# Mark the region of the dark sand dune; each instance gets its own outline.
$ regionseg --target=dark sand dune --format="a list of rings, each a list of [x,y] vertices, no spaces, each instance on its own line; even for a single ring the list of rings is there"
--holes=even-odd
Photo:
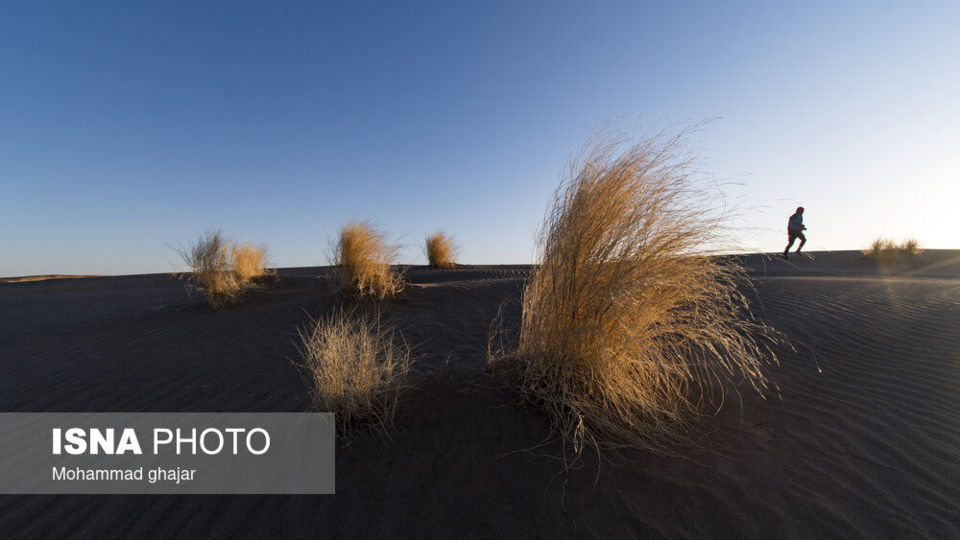
[[[917,256],[908,258],[900,262],[879,264],[869,259],[861,251],[847,251],[813,252],[800,255],[791,252],[789,260],[783,260],[781,254],[751,255],[744,257],[744,261],[751,274],[756,277],[773,276],[823,276],[846,277],[858,276],[956,279],[960,274],[960,250],[926,250]]]
[[[0,283],[12,283],[27,282],[60,279],[70,279],[83,278],[96,277],[98,276],[84,275],[65,275],[52,274],[48,275],[36,275],[7,277],[0,277]]]
[[[518,296],[526,267],[474,267],[452,270],[407,269],[412,284],[404,299],[384,309],[384,317],[417,346],[417,376],[402,405],[392,442],[361,435],[337,453],[337,496],[0,496],[0,536],[128,535],[243,536],[358,536],[363,535],[477,537],[663,536],[672,537],[958,537],[960,527],[960,252],[932,251],[915,263],[880,268],[852,252],[815,253],[816,260],[746,257],[756,284],[755,311],[793,341],[797,352],[780,351],[782,366],[770,368],[783,396],[728,395],[727,407],[698,425],[699,446],[674,457],[629,451],[606,455],[600,467],[589,454],[582,468],[563,474],[558,457],[562,449],[536,412],[516,406],[513,394],[484,375],[487,328],[504,299]],[[293,366],[296,326],[333,309],[326,268],[284,269],[277,284],[252,293],[232,310],[217,313],[190,300],[180,283],[166,274],[0,284],[0,366],[0,411],[302,411],[308,406],[305,390]],[[508,322],[519,317],[517,302],[503,303]]]

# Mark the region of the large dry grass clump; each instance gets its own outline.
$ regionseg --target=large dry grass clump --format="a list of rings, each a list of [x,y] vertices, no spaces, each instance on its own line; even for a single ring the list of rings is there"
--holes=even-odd
[[[203,235],[187,249],[181,249],[179,254],[191,271],[187,277],[194,287],[201,291],[209,304],[216,308],[222,308],[233,302],[240,293],[257,279],[266,274],[266,252],[264,248],[247,244],[240,246],[235,245],[220,231],[213,231]]]
[[[335,413],[338,428],[345,436],[353,428],[369,426],[385,431],[392,426],[400,395],[411,368],[411,350],[407,343],[392,330],[381,326],[379,316],[362,316],[350,311],[339,311],[326,318],[314,322],[299,331],[303,374],[310,389],[315,410]]]
[[[907,239],[899,243],[892,240],[881,238],[877,238],[864,253],[871,260],[882,263],[897,262],[909,259],[919,254],[921,252],[919,242],[915,239]]]
[[[683,139],[676,137],[625,145],[622,138],[585,146],[582,156],[571,164],[570,177],[561,184],[543,224],[539,241],[539,264],[524,289],[518,351],[494,356],[494,367],[502,363],[516,378],[523,396],[546,412],[555,429],[571,440],[577,453],[587,446],[625,445],[657,448],[661,442],[682,438],[685,422],[698,411],[716,381],[745,382],[760,392],[769,384],[760,368],[770,352],[756,337],[771,335],[769,330],[750,316],[746,298],[737,285],[743,274],[733,259],[706,256],[704,249],[718,238],[719,215],[707,192],[699,188],[688,162],[677,153]]]
[[[425,242],[425,251],[428,261],[429,267],[440,268],[452,268],[456,266],[456,261],[458,249],[453,240],[453,238],[439,231],[427,236]]]
[[[341,290],[353,293],[361,297],[381,300],[390,298],[401,292],[404,286],[403,277],[391,267],[397,260],[398,246],[389,244],[386,240],[386,235],[368,222],[352,222],[341,228],[337,244],[334,249],[334,265],[338,267]]]

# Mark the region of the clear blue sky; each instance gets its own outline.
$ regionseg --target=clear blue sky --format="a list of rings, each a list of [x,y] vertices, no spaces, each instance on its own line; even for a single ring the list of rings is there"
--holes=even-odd
[[[465,263],[530,263],[534,232],[572,149],[579,147],[596,122],[623,119],[622,126],[661,126],[718,117],[694,138],[712,172],[739,184],[728,191],[741,210],[740,249],[781,250],[786,219],[798,203],[807,207],[808,249],[860,249],[877,235],[918,237],[927,247],[957,248],[956,206],[960,196],[960,2],[433,2],[4,2],[0,12],[0,276],[45,273],[132,273],[179,270],[172,247],[208,230],[219,227],[237,239],[266,243],[279,266],[323,265],[330,241],[343,221],[370,218],[405,243],[404,262],[420,263],[423,234],[439,227],[457,236]]]

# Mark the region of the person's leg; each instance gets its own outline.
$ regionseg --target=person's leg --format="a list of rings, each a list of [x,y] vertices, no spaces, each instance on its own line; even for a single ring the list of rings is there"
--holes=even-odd
[[[798,254],[802,251],[801,250],[805,244],[806,240],[805,235],[801,232],[797,234],[797,238],[801,239],[800,240],[800,243],[796,251]]]
[[[785,258],[788,258],[788,253],[794,243],[796,236],[792,234],[788,234],[788,243],[785,249],[783,254]]]

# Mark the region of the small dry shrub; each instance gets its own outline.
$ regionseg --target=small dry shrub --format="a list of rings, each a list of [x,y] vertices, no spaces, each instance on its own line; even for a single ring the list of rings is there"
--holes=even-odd
[[[871,260],[882,263],[900,262],[918,255],[921,252],[919,242],[915,239],[907,239],[898,244],[892,240],[881,238],[877,238],[864,253]]]
[[[905,254],[910,255],[918,255],[921,251],[919,242],[915,239],[911,238],[906,240],[901,243],[900,248]]]
[[[219,308],[229,304],[242,289],[242,283],[231,269],[230,260],[229,240],[220,231],[206,233],[202,236],[186,250],[181,251],[181,256],[192,272],[188,277],[194,286],[202,292],[209,303],[213,306]]]
[[[261,278],[267,274],[266,263],[266,251],[264,247],[248,243],[241,245],[234,245],[231,249],[231,266],[240,281],[245,283],[249,283]]]
[[[446,235],[442,232],[438,231],[426,237],[425,244],[425,251],[428,261],[430,267],[439,268],[452,268],[456,266],[456,260],[458,249],[454,242],[452,237]]]
[[[334,264],[338,269],[341,290],[355,294],[360,297],[381,300],[388,299],[400,293],[404,287],[403,277],[391,267],[397,260],[398,246],[389,244],[386,240],[386,235],[368,222],[353,222],[344,226],[340,231],[339,238],[334,250]]]
[[[555,429],[571,441],[577,454],[588,444],[597,447],[625,445],[657,449],[662,442],[683,439],[685,425],[715,388],[714,382],[744,382],[761,392],[769,387],[761,366],[775,357],[763,341],[775,334],[752,317],[740,285],[744,275],[735,259],[705,256],[704,248],[718,238],[719,213],[708,192],[700,188],[687,160],[677,152],[683,137],[655,138],[627,146],[622,138],[594,141],[571,166],[569,176],[560,186],[540,232],[538,264],[524,288],[518,349],[492,355],[492,367],[512,375],[525,399],[545,412]]]
[[[354,428],[371,426],[384,432],[392,427],[401,391],[409,374],[411,365],[411,350],[407,343],[391,329],[382,327],[379,316],[361,316],[352,311],[338,311],[328,317],[318,320],[299,330],[302,373],[310,389],[314,410],[335,413],[338,429],[345,436]]]
[[[265,249],[248,244],[236,246],[220,231],[213,231],[203,235],[187,249],[181,249],[179,254],[191,271],[186,277],[194,287],[201,291],[209,304],[218,309],[229,305],[255,279],[265,275],[266,271]]]

